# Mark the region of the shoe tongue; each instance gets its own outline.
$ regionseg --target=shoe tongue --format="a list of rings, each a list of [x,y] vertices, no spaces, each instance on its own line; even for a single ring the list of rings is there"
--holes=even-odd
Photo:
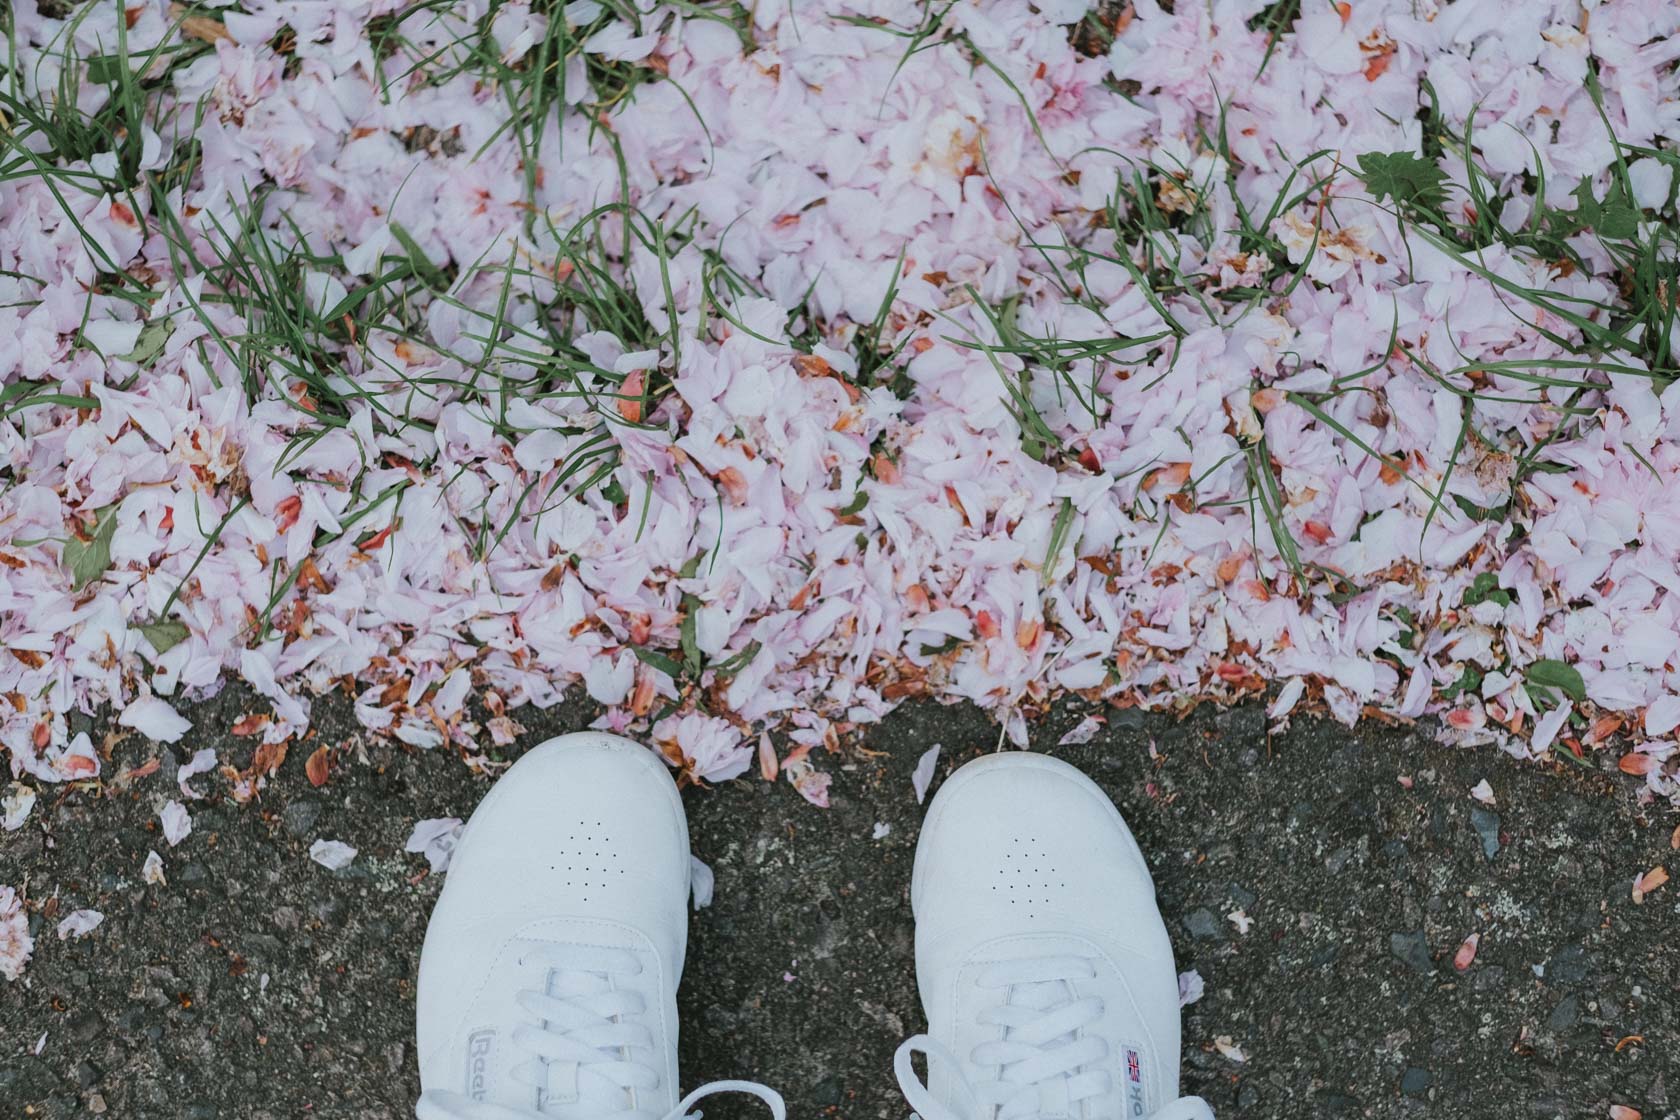
[[[521,1024],[536,1025],[521,1011],[510,1017],[508,1009],[517,1007],[520,992],[536,987],[558,1000],[607,991],[610,982],[601,975],[551,969],[544,980],[538,964],[518,962],[521,947],[543,947],[543,941],[513,943],[490,973],[472,1007],[488,1022],[466,1035],[463,1058],[466,1072],[463,1094],[469,1099],[537,1113],[560,1120],[589,1120],[628,1107],[628,1096],[583,1073],[576,1062],[548,1062],[543,1075],[534,1077],[536,1058],[513,1040],[514,1029]]]
[[[538,1111],[557,1120],[589,1120],[618,1111],[626,1111],[631,1107],[630,1093],[602,1082],[599,1078],[585,1075],[579,1063],[555,1061],[545,1064],[546,1083],[538,1101]],[[546,995],[562,1000],[599,994],[612,990],[612,982],[602,974],[564,970],[550,970],[545,988]],[[602,1060],[613,1061],[620,1056],[615,1052],[602,1052]]]

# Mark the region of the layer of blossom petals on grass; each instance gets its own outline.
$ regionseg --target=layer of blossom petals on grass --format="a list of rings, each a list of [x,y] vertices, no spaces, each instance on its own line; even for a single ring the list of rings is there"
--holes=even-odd
[[[1268,693],[1274,720],[1312,708],[1341,719],[1436,716],[1451,739],[1595,764],[1608,751],[1655,796],[1674,796],[1680,702],[1680,397],[1673,354],[1680,8],[1660,0],[1310,3],[998,0],[726,4],[297,2],[86,4],[14,5],[0,225],[0,728],[15,777],[92,780],[118,765],[67,716],[109,702],[126,728],[169,743],[189,732],[188,705],[239,677],[266,700],[219,755],[237,796],[253,795],[308,729],[313,697],[348,688],[362,724],[415,746],[482,752],[513,739],[517,707],[586,689],[608,727],[644,737],[694,780],[785,773],[814,802],[826,799],[825,751],[914,695],[981,703],[1018,745],[1057,693],[1154,708]]]

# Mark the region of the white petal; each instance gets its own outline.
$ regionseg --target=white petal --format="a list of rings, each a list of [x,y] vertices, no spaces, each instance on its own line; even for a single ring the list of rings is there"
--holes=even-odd
[[[339,841],[323,839],[317,839],[311,846],[309,853],[311,859],[330,870],[338,870],[348,866],[357,855],[357,849]]]
[[[171,743],[180,740],[192,726],[191,722],[178,714],[172,706],[156,697],[146,696],[132,701],[123,711],[118,721],[121,725],[133,728],[149,738],[161,742]]]
[[[936,744],[921,756],[913,772],[912,779],[913,786],[918,804],[923,803],[933,780],[941,748],[941,744]]]

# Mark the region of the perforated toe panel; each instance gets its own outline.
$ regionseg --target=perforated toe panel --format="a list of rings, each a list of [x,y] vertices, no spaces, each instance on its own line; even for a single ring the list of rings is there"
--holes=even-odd
[[[553,853],[552,870],[556,872],[565,886],[580,891],[580,899],[587,904],[593,892],[605,891],[613,880],[625,876],[621,853],[623,845],[615,841],[610,829],[600,820],[580,820],[571,823],[564,838]]]
[[[1028,918],[1035,918],[1040,907],[1047,906],[1057,894],[1066,890],[1066,881],[1057,863],[1049,855],[1045,847],[1035,835],[1019,834],[1010,838],[1002,860],[998,866],[992,891],[1006,900],[1010,906],[1023,910]]]

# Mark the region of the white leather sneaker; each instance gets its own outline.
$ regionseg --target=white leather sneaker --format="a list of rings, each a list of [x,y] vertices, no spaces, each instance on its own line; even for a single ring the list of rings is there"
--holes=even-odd
[[[944,783],[929,809],[918,846],[912,881],[918,983],[930,1030],[901,1045],[894,1065],[904,1096],[923,1120],[1213,1120],[1205,1101],[1178,1097],[1180,1022],[1175,965],[1146,864],[1119,812],[1098,786],[1071,765],[1043,755],[1009,751],[969,763]],[[918,1080],[911,1061],[920,1052],[928,1063],[928,1082]]]
[[[422,1093],[415,1112],[420,1120],[660,1120],[683,1115],[698,1098],[723,1090],[750,1092],[768,1103],[777,1120],[786,1117],[780,1096],[763,1086],[744,1082],[715,1082],[678,1102],[676,993],[685,957],[690,861],[686,821],[677,789],[664,762],[648,748],[613,735],[587,732],[555,738],[529,751],[493,786],[464,829],[427,931],[418,974],[417,1041]]]

